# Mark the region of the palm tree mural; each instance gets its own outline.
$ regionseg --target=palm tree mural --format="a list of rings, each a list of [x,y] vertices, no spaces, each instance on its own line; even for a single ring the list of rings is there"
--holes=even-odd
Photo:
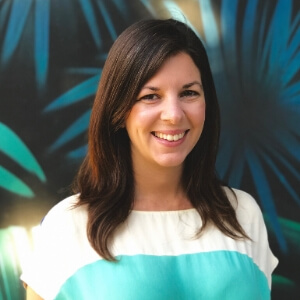
[[[299,66],[300,56],[300,4],[295,0],[260,1],[256,0],[190,0],[186,1],[156,0],[114,1],[92,0],[1,0],[0,5],[0,124],[0,136],[8,136],[11,142],[7,149],[0,140],[0,168],[1,206],[10,211],[10,207],[29,199],[31,208],[40,205],[46,196],[48,205],[44,205],[41,214],[62,197],[58,192],[71,182],[78,166],[86,151],[85,137],[91,106],[107,53],[112,43],[120,32],[138,19],[150,17],[174,17],[188,23],[204,42],[209,55],[221,107],[222,130],[217,167],[219,175],[232,186],[243,189],[253,194],[262,208],[269,231],[272,246],[281,262],[275,273],[272,299],[292,299],[299,292],[300,278],[296,268],[300,259],[300,221],[299,217],[300,193],[299,187],[300,175],[300,136],[299,132],[300,80]],[[9,292],[16,283],[9,274],[18,274],[20,270],[15,268],[12,273],[2,271],[0,277],[0,286],[6,286],[4,298],[13,299]],[[13,232],[20,228],[1,229],[2,238],[10,236],[11,243],[16,240]],[[24,184],[23,188],[9,187],[6,181]],[[35,178],[26,182],[26,174]],[[31,160],[21,158],[27,153]],[[7,157],[15,163],[6,164]],[[16,121],[17,113],[23,116]],[[26,105],[31,108],[24,112]]]

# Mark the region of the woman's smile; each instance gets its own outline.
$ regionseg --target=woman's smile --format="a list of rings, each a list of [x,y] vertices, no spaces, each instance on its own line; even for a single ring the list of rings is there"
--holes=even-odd
[[[176,141],[183,139],[183,138],[187,132],[188,131],[186,131],[175,133],[161,132],[157,131],[159,132],[153,132],[152,134],[157,137],[161,139],[169,141],[169,142]]]

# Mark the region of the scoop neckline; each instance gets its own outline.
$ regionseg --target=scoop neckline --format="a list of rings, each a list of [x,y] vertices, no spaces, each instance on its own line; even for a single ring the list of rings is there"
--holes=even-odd
[[[187,208],[189,209],[175,210],[160,210],[156,211],[152,210],[131,210],[130,213],[137,214],[174,214],[183,213],[194,212],[197,210],[194,208]]]

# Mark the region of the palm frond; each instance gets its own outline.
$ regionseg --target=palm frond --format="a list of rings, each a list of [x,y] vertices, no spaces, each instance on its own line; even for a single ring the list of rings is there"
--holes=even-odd
[[[32,173],[38,177],[42,182],[46,182],[46,177],[42,169],[34,156],[28,148],[18,136],[8,127],[2,123],[0,123],[0,134],[1,138],[0,145],[0,149],[3,153],[9,157],[26,170]]]

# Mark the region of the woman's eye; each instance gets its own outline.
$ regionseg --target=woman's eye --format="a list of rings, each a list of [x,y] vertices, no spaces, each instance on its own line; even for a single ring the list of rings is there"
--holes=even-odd
[[[197,96],[200,94],[196,91],[190,90],[186,90],[182,92],[181,95],[183,97],[190,97]]]
[[[158,96],[155,94],[147,94],[149,95],[145,95],[139,98],[139,100],[151,100],[149,101],[154,100],[158,99]]]

